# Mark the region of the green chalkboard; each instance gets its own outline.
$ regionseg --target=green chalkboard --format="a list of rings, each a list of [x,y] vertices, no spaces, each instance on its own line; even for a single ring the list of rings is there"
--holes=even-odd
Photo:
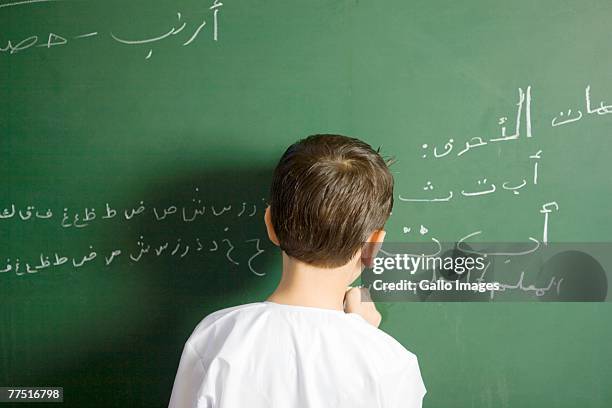
[[[266,298],[280,276],[280,255],[266,237],[262,221],[272,168],[288,144],[311,133],[338,133],[359,137],[395,157],[395,205],[386,229],[388,241],[455,240],[479,230],[481,239],[518,242],[533,237],[542,240],[546,214],[548,241],[610,243],[612,236],[610,158],[612,151],[612,83],[611,4],[606,1],[344,1],[33,1],[0,0],[0,268],[0,341],[0,386],[63,386],[65,406],[167,406],[182,346],[197,322],[215,309]],[[609,303],[466,303],[414,302],[381,304],[383,328],[418,356],[427,390],[424,407],[608,407],[612,402],[612,310]]]

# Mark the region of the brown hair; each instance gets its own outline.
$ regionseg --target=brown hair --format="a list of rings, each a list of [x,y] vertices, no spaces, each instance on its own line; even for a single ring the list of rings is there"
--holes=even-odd
[[[393,204],[393,178],[388,168],[393,159],[384,160],[370,145],[356,138],[331,134],[318,134],[309,136],[293,144],[284,153],[274,171],[270,194],[270,207],[272,223],[282,250],[288,255],[306,263],[321,267],[336,267],[346,264],[356,253],[374,230],[382,229],[391,212]]]

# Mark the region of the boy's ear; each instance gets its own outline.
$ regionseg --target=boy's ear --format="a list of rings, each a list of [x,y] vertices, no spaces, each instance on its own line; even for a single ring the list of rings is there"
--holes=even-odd
[[[270,206],[267,206],[264,216],[264,220],[266,227],[267,233],[270,240],[274,245],[279,246],[280,244],[275,231],[274,230],[272,222],[271,215]]]
[[[361,258],[362,263],[367,267],[372,267],[373,261],[382,245],[387,231],[381,230],[374,230],[364,245],[362,249]]]

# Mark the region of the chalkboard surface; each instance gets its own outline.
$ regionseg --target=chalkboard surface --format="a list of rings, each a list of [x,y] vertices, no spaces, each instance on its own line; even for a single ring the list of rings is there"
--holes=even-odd
[[[0,0],[0,336],[0,385],[63,386],[65,406],[166,406],[182,347],[197,322],[214,309],[265,299],[280,276],[280,255],[266,239],[263,218],[272,168],[288,144],[311,133],[337,133],[360,137],[395,158],[395,207],[386,229],[388,241],[455,240],[477,232],[482,239],[511,241],[610,242],[612,233],[610,158],[612,148],[612,47],[610,31],[612,4],[606,1],[390,1],[384,2],[340,1],[16,1]],[[609,303],[422,303],[382,303],[383,328],[419,357],[427,392],[425,407],[608,407],[612,402],[612,310]]]

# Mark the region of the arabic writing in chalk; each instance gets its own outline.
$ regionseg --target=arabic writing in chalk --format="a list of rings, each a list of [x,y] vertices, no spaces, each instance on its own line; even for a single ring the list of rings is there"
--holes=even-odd
[[[532,131],[531,108],[531,86],[527,86],[525,91],[521,88],[518,89],[518,98],[517,107],[514,120],[514,128],[512,134],[508,134],[508,117],[505,116],[498,119],[498,124],[500,127],[500,135],[497,137],[492,137],[485,141],[483,137],[473,137],[469,140],[465,142],[464,147],[456,153],[456,156],[461,156],[473,149],[493,143],[518,140],[521,135],[521,130],[524,120],[524,134],[525,138],[530,138],[533,136]],[[430,157],[437,159],[449,156],[455,149],[455,141],[452,137],[443,147],[443,150],[439,150],[437,146],[431,146],[426,143],[421,145],[423,153],[421,157],[424,159]],[[428,154],[431,148],[433,155]]]
[[[519,97],[515,116],[513,133],[507,136],[508,117],[504,116],[498,119],[498,124],[500,127],[500,136],[489,138],[475,136],[464,142],[463,146],[456,148],[454,138],[449,138],[447,142],[440,148],[425,142],[421,146],[421,158],[424,159],[430,158],[439,159],[446,157],[459,157],[472,150],[499,142],[518,140],[521,135],[521,130],[524,119],[524,132],[525,138],[529,138],[533,137],[531,113],[532,98],[531,95],[531,86],[527,86],[526,90],[519,88]],[[551,126],[556,127],[576,122],[582,119],[588,115],[596,114],[600,116],[606,115],[612,112],[612,105],[606,105],[604,101],[600,101],[598,106],[591,101],[591,86],[587,84],[584,94],[584,115],[582,110],[578,109],[569,109],[565,112],[561,112],[551,120]]]
[[[33,205],[28,205],[21,209],[13,203],[0,210],[0,221],[12,219],[19,221],[34,221],[38,219],[56,219],[62,228],[83,228],[89,226],[92,222],[101,220],[116,219],[129,221],[135,218],[149,215],[155,221],[160,222],[167,219],[178,219],[183,222],[190,223],[195,221],[199,218],[209,217],[232,216],[238,218],[255,216],[258,211],[258,204],[243,202],[237,205],[230,204],[224,205],[203,205],[200,199],[194,200],[197,206],[182,206],[174,204],[168,206],[147,208],[144,201],[140,201],[138,206],[120,210],[107,203],[103,207],[102,211],[96,211],[96,207],[86,207],[82,210],[76,210],[72,211],[65,207],[59,212],[48,208],[44,210],[38,209]],[[56,214],[61,213],[61,218]]]
[[[554,117],[551,122],[551,126],[554,127],[560,126],[576,122],[583,118],[583,112],[578,108],[574,113],[571,108],[564,112],[560,112],[558,117]],[[612,112],[612,105],[604,105],[604,101],[600,101],[599,107],[593,109],[590,92],[590,84],[585,89],[585,111],[587,115],[592,115],[596,113],[598,115],[605,115]]]
[[[262,276],[266,273],[256,271],[254,262],[256,258],[265,252],[261,247],[261,238],[255,238],[246,239],[240,244],[244,244],[254,252],[244,261],[235,258],[234,251],[238,247],[228,238],[202,243],[199,237],[195,237],[195,243],[187,244],[179,237],[173,243],[167,242],[154,245],[145,244],[142,234],[136,245],[138,249],[132,252],[115,249],[106,255],[100,254],[94,250],[92,245],[89,246],[90,252],[84,256],[76,257],[63,256],[54,251],[53,258],[40,252],[40,259],[38,264],[25,261],[25,267],[19,257],[12,260],[7,257],[5,266],[0,269],[0,273],[14,272],[16,276],[33,275],[45,269],[68,264],[75,268],[79,268],[97,259],[103,259],[104,266],[108,266],[121,256],[126,256],[130,263],[140,262],[144,256],[157,257],[164,255],[180,258],[184,258],[190,253],[198,253],[202,254],[219,251],[226,259],[229,264],[240,265],[244,262],[251,272],[258,276]]]
[[[478,256],[483,258],[484,267],[468,266],[456,274],[465,275],[462,282],[487,283],[487,275],[492,268],[493,263],[500,262],[504,264],[516,263],[516,269],[503,269],[509,282],[502,282],[499,269],[493,273],[495,282],[499,284],[498,288],[489,290],[491,299],[494,299],[497,292],[521,291],[541,297],[553,289],[559,294],[563,281],[563,277],[552,276],[542,287],[526,283],[525,274],[526,268],[530,268],[529,263],[525,264],[526,259],[520,257],[535,256],[536,262],[531,264],[539,273],[541,266],[540,261],[543,254],[542,250],[547,248],[545,224],[543,240],[539,240],[531,236],[519,243],[498,245],[499,244],[484,244],[484,249],[475,249],[480,245],[470,240],[482,237],[483,230],[471,232],[453,243],[449,243],[453,249],[453,253],[457,253],[459,257],[466,256]],[[444,248],[440,240],[434,237],[429,237],[427,246],[408,244],[408,247],[391,244],[392,248],[400,249],[398,254],[388,248],[381,248],[380,253],[387,257],[406,256],[416,258],[431,258],[448,256],[448,250]],[[441,268],[422,267],[424,273],[415,278],[420,281],[428,281],[432,283],[449,279]],[[557,203],[547,203],[542,206],[542,210],[549,210],[553,207],[558,210]],[[421,224],[421,236],[430,232]],[[480,292],[478,288],[473,288],[474,293]],[[412,230],[406,226],[406,230]]]
[[[166,31],[158,35],[135,38],[127,38],[110,30],[109,35],[115,42],[126,45],[142,47],[146,46],[148,50],[144,59],[150,59],[153,53],[152,44],[182,33],[187,27],[191,27],[188,33],[181,41],[182,46],[188,46],[193,43],[203,30],[208,23],[203,19],[192,27],[184,20],[181,12],[176,12],[177,24],[173,26]],[[41,41],[38,35],[33,35],[16,41],[8,40],[5,46],[0,46],[0,53],[15,54],[26,50],[33,47],[41,47],[49,49],[53,47],[61,46],[65,45],[74,40],[92,39],[100,35],[99,31],[92,31],[94,30],[72,36],[62,35],[52,32],[45,36],[47,40]],[[216,42],[219,38],[219,14],[220,8],[224,5],[218,0],[214,0],[212,4],[208,9],[212,12],[212,39]]]
[[[529,158],[535,160],[533,168],[529,176],[521,177],[514,180],[507,180],[500,183],[495,183],[491,181],[486,177],[476,179],[475,184],[475,188],[465,189],[461,189],[458,193],[453,191],[444,192],[436,196],[434,184],[429,180],[422,189],[430,195],[426,197],[407,197],[402,194],[397,195],[399,200],[405,202],[447,202],[456,197],[474,197],[486,195],[494,193],[500,189],[508,191],[517,196],[520,195],[521,189],[527,186],[529,182],[533,185],[536,185],[538,181],[538,161],[542,156],[542,150],[538,150],[535,154],[529,156]]]
[[[32,204],[21,207],[13,203],[4,208],[0,207],[0,223],[28,223],[37,222],[52,223],[61,228],[76,228],[81,230],[98,223],[114,221],[128,223],[138,220],[150,223],[169,223],[175,228],[178,222],[191,224],[201,222],[205,224],[214,219],[216,224],[220,222],[237,222],[241,224],[252,219],[267,206],[266,198],[261,198],[261,203],[242,201],[236,203],[206,204],[199,198],[200,188],[195,186],[190,202],[186,205],[177,202],[162,206],[148,206],[143,199],[135,205],[127,208],[118,208],[108,203],[82,209],[74,210],[64,207],[60,210],[44,207],[39,208]],[[263,251],[260,237],[246,239],[241,235],[240,244],[254,251],[247,261],[237,259],[235,250],[238,246],[229,235],[224,234],[214,239],[201,239],[197,236],[192,243],[178,237],[174,242],[163,242],[156,244],[146,244],[142,235],[136,244],[137,250],[133,252],[117,249],[104,256],[105,265],[109,266],[117,258],[123,255],[132,262],[138,262],[149,253],[157,258],[163,254],[182,258],[191,253],[200,253],[216,252],[223,253],[228,262],[235,265],[246,265],[253,274],[260,276],[265,275],[256,270],[253,262]],[[34,262],[24,262],[14,256],[6,260],[6,266],[0,269],[0,273],[12,271],[19,276],[35,274],[43,269],[68,263],[77,268],[87,264],[99,257],[97,252],[92,249],[89,253],[81,257],[71,258],[56,251],[54,261],[40,253],[40,263],[34,267]],[[223,231],[227,233],[230,228],[226,225]]]
[[[539,184],[540,176],[540,162],[543,157],[543,149],[537,149],[528,157],[531,168],[527,172],[524,168],[521,175],[499,180],[494,180],[484,174],[476,178],[471,186],[464,186],[440,192],[436,189],[436,184],[431,180],[425,180],[422,192],[408,195],[404,193],[397,194],[399,202],[416,203],[447,203],[461,198],[471,200],[494,194],[499,194],[505,191],[516,197],[521,197],[521,192]],[[451,156],[460,157],[469,151],[498,142],[518,140],[521,135],[525,135],[524,139],[533,138],[533,131],[531,123],[531,117],[532,97],[531,86],[527,86],[525,90],[519,88],[517,106],[512,135],[508,135],[507,129],[508,123],[507,117],[500,118],[498,124],[501,128],[499,137],[494,137],[487,140],[481,137],[473,137],[465,143],[465,147],[457,152],[455,148],[455,142],[452,137],[445,143],[443,149],[439,149],[426,143],[421,145],[422,150],[421,157],[425,159],[431,157],[438,159]],[[584,91],[584,113],[579,109],[568,109],[552,119],[551,124],[553,128],[574,123],[590,115],[604,116],[612,112],[612,105],[607,105],[603,100],[597,104],[592,101],[591,86],[587,85]],[[552,200],[541,206],[540,212],[544,218],[544,226],[542,236],[542,242],[547,246],[549,238],[548,224],[551,213],[559,210],[559,205],[557,201]],[[412,228],[404,227],[404,234],[409,232]]]

